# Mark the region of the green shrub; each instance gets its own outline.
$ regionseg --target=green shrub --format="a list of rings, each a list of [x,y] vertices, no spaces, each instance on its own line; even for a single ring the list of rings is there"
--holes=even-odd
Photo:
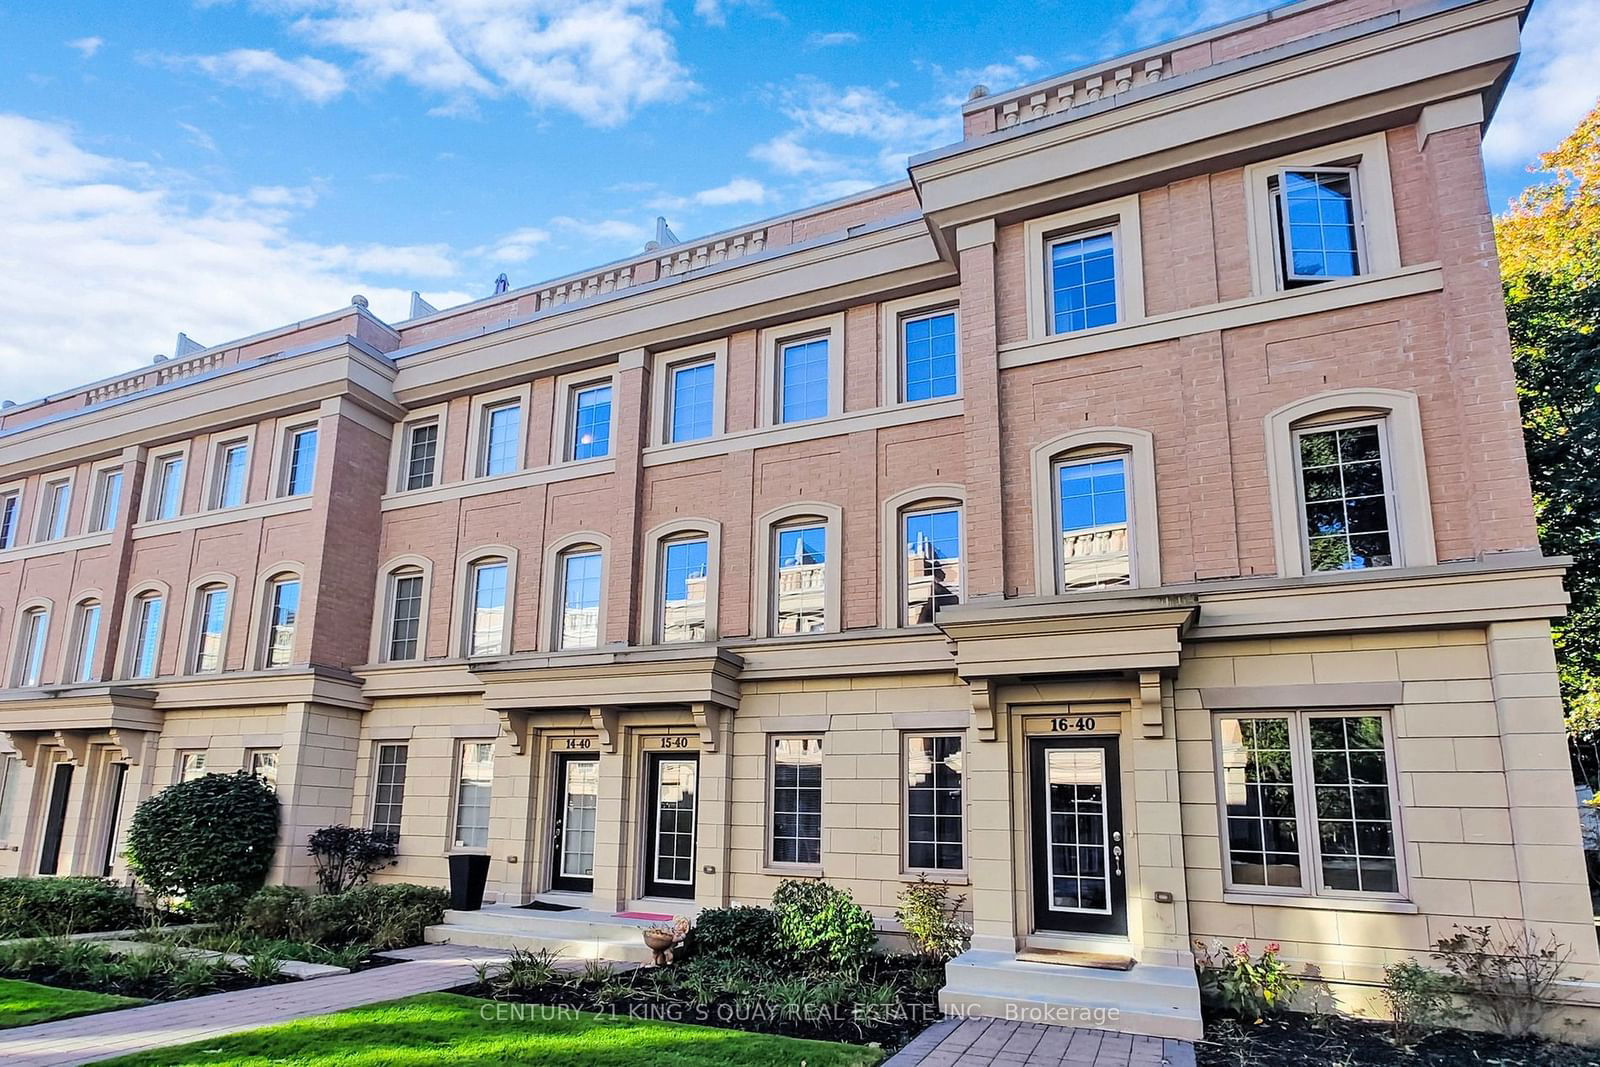
[[[442,921],[449,894],[445,890],[400,883],[355,888],[342,894],[311,897],[305,909],[305,929],[310,939],[324,945],[345,945],[360,942],[381,950],[412,946],[422,943],[424,928]]]
[[[1434,1030],[1460,1020],[1467,1014],[1455,1004],[1454,995],[1458,988],[1457,981],[1450,976],[1420,965],[1414,960],[1405,960],[1386,967],[1384,994],[1391,1010],[1392,1025],[1396,1042],[1407,1047]]]
[[[236,885],[253,889],[260,886],[270,867],[279,827],[278,802],[275,793],[256,776],[242,771],[231,774],[209,774],[170,786],[142,802],[134,814],[128,838],[129,865],[155,896],[189,893],[203,886]]]
[[[970,938],[969,929],[956,918],[965,900],[964,896],[952,895],[946,884],[927,881],[923,876],[917,882],[906,887],[900,894],[896,915],[917,954],[934,961],[946,961],[964,951]]]
[[[314,858],[319,886],[324,893],[338,894],[358,885],[366,884],[371,874],[384,867],[393,865],[397,851],[394,843],[386,838],[374,836],[369,829],[337,825],[318,829],[309,838],[308,851]]]
[[[1248,1022],[1255,1022],[1285,1009],[1301,983],[1278,958],[1279,946],[1275,943],[1268,944],[1259,956],[1252,956],[1248,942],[1241,941],[1231,949],[1219,943],[1208,949],[1204,943],[1196,942],[1196,965],[1202,999],[1216,1009]]]
[[[270,940],[297,939],[303,935],[307,925],[307,911],[310,898],[306,892],[294,887],[277,885],[263,888],[250,897],[244,904],[238,922],[240,933]]]
[[[0,939],[28,938],[63,934],[133,928],[143,924],[143,916],[130,892],[105,879],[81,877],[0,879]]]
[[[866,962],[876,943],[876,933],[871,915],[853,901],[848,893],[819,880],[786,880],[780,884],[772,899],[781,949],[805,967],[846,971],[857,969]]]
[[[707,909],[700,912],[686,939],[684,955],[716,959],[766,960],[771,958],[777,946],[777,923],[775,914],[767,909],[749,905]]]
[[[239,921],[244,907],[252,895],[250,889],[244,886],[231,884],[198,886],[187,894],[186,903],[189,916],[194,922],[213,923],[227,927],[235,926]]]

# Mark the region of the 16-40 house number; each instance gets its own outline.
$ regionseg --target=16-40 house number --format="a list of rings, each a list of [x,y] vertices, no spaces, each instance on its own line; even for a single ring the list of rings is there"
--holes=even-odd
[[[1055,717],[1050,720],[1050,728],[1052,732],[1094,732],[1096,728],[1096,719],[1092,716],[1077,716],[1075,717]]]

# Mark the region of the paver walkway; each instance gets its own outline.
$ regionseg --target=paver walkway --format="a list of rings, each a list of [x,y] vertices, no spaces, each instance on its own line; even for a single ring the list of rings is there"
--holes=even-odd
[[[964,1020],[948,1019],[929,1027],[883,1066],[888,1067],[980,1067],[992,1064],[1007,1067],[1195,1067],[1195,1051],[1191,1042],[1072,1027],[981,1018]]]
[[[463,946],[429,945],[392,954],[411,962],[344,975],[212,995],[0,1031],[0,1063],[8,1067],[52,1067],[90,1062],[164,1046],[168,1046],[465,984],[474,980],[476,963],[505,957],[501,951]]]

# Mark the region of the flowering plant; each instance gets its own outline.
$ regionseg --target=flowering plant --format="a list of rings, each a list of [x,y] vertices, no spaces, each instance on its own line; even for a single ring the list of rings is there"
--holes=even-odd
[[[1219,1010],[1249,1021],[1258,1022],[1265,1016],[1283,1009],[1301,984],[1279,958],[1280,946],[1275,942],[1268,944],[1259,955],[1253,955],[1248,941],[1241,940],[1231,948],[1218,942],[1209,947],[1203,942],[1196,942],[1196,962],[1202,998]]]

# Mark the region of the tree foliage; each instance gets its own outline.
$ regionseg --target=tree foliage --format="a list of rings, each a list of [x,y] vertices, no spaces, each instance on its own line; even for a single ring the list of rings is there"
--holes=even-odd
[[[171,786],[143,801],[136,810],[128,836],[129,864],[150,892],[160,897],[189,892],[203,887],[225,885],[259,888],[270,868],[279,827],[278,801],[274,792],[255,775],[242,771],[231,774],[209,774]]]
[[[1598,105],[1559,146],[1539,158],[1548,180],[1530,186],[1495,223],[1539,534],[1546,553],[1573,556],[1567,582],[1572,603],[1568,617],[1557,624],[1554,632],[1569,731],[1578,736],[1600,732],[1600,109]]]

